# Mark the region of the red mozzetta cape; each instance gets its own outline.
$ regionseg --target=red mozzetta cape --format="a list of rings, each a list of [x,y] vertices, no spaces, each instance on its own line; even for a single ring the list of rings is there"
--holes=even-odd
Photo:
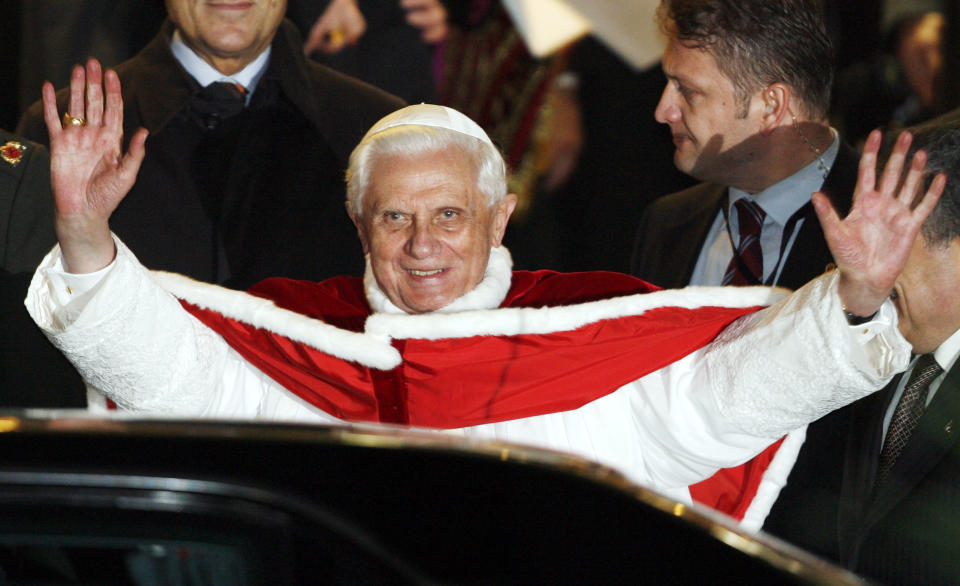
[[[686,307],[654,304],[636,311],[625,301],[644,301],[659,288],[633,277],[609,272],[569,273],[516,271],[501,309],[472,311],[455,314],[376,315],[384,320],[371,334],[370,313],[361,278],[339,277],[318,283],[277,278],[262,282],[248,292],[271,301],[278,307],[351,333],[369,336],[369,349],[390,343],[403,360],[391,369],[372,368],[363,349],[346,359],[310,346],[288,335],[251,324],[257,321],[227,317],[216,309],[181,300],[185,308],[218,333],[249,362],[306,401],[339,418],[349,421],[398,423],[437,428],[457,428],[575,409],[669,364],[704,346],[736,318],[758,307]],[[741,517],[771,456],[761,454],[756,462],[718,475],[694,498]],[[457,335],[447,335],[452,323]]]

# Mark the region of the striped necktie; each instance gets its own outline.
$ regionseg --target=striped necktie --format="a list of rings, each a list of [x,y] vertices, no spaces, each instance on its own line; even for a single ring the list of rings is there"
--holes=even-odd
[[[733,204],[737,212],[740,238],[739,243],[724,275],[722,285],[754,285],[762,283],[763,271],[763,256],[760,241],[760,235],[766,213],[757,204],[742,197]]]

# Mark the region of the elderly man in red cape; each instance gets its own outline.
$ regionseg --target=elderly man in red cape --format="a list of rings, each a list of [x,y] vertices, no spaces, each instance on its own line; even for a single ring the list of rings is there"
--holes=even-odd
[[[83,373],[89,385],[125,409],[185,416],[262,418],[327,423],[384,422],[529,444],[577,453],[617,468],[634,480],[689,502],[689,486],[721,469],[746,463],[790,431],[880,387],[908,362],[909,346],[896,331],[896,315],[887,298],[923,220],[935,204],[945,181],[938,176],[918,205],[911,206],[923,186],[923,153],[913,159],[900,186],[910,136],[902,137],[880,181],[874,180],[879,132],[867,143],[854,210],[842,221],[822,194],[813,197],[840,268],[766,308],[785,293],[763,288],[662,290],[631,277],[609,273],[512,272],[509,254],[499,245],[516,198],[506,193],[503,160],[481,128],[456,111],[428,104],[405,108],[378,121],[350,157],[347,207],[369,260],[365,279],[335,278],[319,283],[271,279],[245,294],[146,270],[109,231],[109,215],[133,182],[145,149],[145,130],[132,137],[127,154],[120,152],[122,107],[117,76],[93,61],[74,70],[69,107],[61,122],[50,85],[44,88],[45,117],[50,131],[58,245],[37,271],[26,303],[35,320]],[[772,492],[762,483],[776,446],[739,470],[743,480],[724,492],[697,491],[700,500],[742,517],[755,495]]]

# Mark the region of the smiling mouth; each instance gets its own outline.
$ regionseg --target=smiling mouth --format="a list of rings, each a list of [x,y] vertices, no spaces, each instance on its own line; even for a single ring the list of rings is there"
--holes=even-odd
[[[406,269],[407,272],[414,276],[421,277],[427,277],[436,275],[442,273],[447,269],[422,270],[412,269]]]
[[[235,10],[246,10],[252,6],[252,2],[210,2],[209,6],[216,9]]]

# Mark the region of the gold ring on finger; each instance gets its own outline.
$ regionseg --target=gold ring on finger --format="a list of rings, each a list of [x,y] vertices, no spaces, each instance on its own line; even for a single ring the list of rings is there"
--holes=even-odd
[[[63,117],[63,123],[64,127],[71,126],[86,126],[86,120],[82,117],[75,117],[71,116],[68,112],[64,112]]]

